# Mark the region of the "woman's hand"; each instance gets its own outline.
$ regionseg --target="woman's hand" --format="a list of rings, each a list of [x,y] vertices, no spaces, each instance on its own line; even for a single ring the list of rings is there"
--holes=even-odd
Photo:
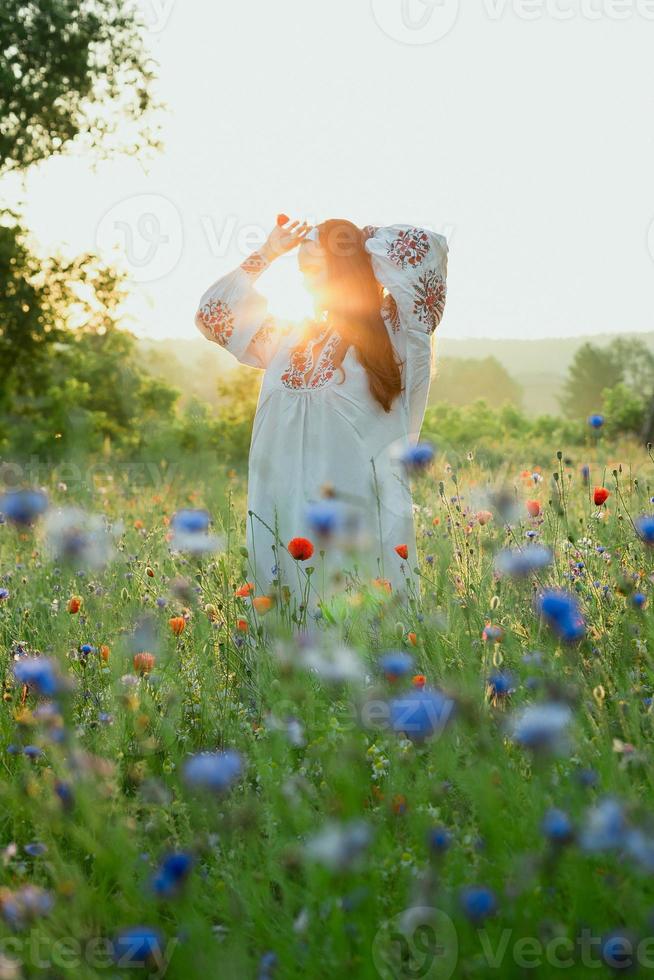
[[[283,226],[277,225],[270,233],[265,243],[259,251],[264,258],[270,261],[290,251],[302,242],[312,227],[306,222],[295,221]]]

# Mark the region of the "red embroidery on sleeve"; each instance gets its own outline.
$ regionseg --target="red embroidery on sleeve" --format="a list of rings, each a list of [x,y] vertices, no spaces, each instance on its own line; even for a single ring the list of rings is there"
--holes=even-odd
[[[253,252],[240,266],[248,275],[257,276],[264,271],[268,264],[264,258],[257,252]]]
[[[417,228],[412,228],[406,231],[400,231],[398,237],[388,244],[387,249],[388,258],[401,269],[405,269],[407,264],[412,267],[416,267],[420,265],[429,251],[430,245],[428,235],[424,230]]]
[[[434,270],[427,270],[418,280],[414,287],[414,293],[415,297],[413,311],[420,322],[426,325],[428,334],[433,333],[440,322],[444,311],[446,292],[446,286],[442,277]]]
[[[232,312],[227,304],[221,300],[213,300],[202,306],[197,315],[198,322],[210,331],[218,344],[225,347],[233,332],[234,320]]]

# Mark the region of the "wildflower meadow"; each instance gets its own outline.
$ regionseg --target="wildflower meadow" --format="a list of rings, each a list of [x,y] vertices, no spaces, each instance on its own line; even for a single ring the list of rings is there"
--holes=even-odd
[[[56,471],[42,487],[7,486],[0,499],[0,642],[3,656],[0,976],[341,977],[609,976],[626,969],[647,973],[654,967],[654,828],[651,775],[654,501],[654,460],[645,446],[604,442],[600,432],[590,445],[551,453],[550,465],[531,466],[527,455],[492,466],[461,453],[454,466],[437,447],[420,447],[409,466],[420,556],[408,597],[400,601],[383,580],[361,581],[349,572],[329,600],[299,603],[281,588],[276,596],[259,595],[250,579],[245,541],[245,480],[217,464],[202,483],[181,468],[155,488],[132,484],[129,470],[105,466],[78,485]],[[315,538],[286,542],[308,591],[339,516],[326,505],[314,511]]]

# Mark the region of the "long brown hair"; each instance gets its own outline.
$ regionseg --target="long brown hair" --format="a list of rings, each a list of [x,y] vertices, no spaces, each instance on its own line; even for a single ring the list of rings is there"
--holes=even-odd
[[[366,250],[364,232],[351,222],[343,219],[330,219],[317,226],[319,242],[327,260],[328,294],[327,315],[343,339],[345,350],[350,343],[355,349],[357,357],[367,374],[370,392],[385,411],[389,412],[395,399],[402,391],[401,367],[381,314],[382,290],[373,272],[370,256]]]

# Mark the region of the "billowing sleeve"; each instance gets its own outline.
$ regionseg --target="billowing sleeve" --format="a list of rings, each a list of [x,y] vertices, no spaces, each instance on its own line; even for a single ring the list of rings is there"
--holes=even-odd
[[[223,347],[242,363],[265,369],[274,355],[279,345],[281,330],[275,319],[268,313],[267,300],[253,287],[256,280],[270,263],[258,252],[254,252],[237,268],[215,282],[202,296],[195,318],[195,325],[207,339]]]
[[[418,439],[427,402],[431,378],[432,337],[443,316],[446,297],[448,245],[444,237],[429,230],[408,225],[394,225],[385,227],[368,226],[363,232],[367,237],[365,248],[370,255],[374,273],[384,292],[382,315],[387,325],[392,340],[405,365],[405,397],[407,402],[409,435],[414,441]]]

